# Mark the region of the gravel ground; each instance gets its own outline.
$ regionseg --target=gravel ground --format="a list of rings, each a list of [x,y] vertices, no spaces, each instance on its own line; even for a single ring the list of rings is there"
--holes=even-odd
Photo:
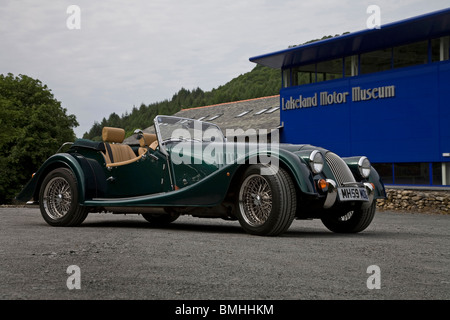
[[[246,234],[237,223],[222,220],[182,217],[166,228],[153,228],[141,216],[133,215],[91,214],[81,226],[76,228],[59,228],[47,226],[37,208],[0,207],[0,300],[100,300],[229,300],[299,300],[386,300],[397,299],[450,300],[450,215],[379,212],[367,230],[359,234],[342,235],[329,232],[319,220],[295,221],[288,232],[279,237],[259,237]],[[79,267],[80,289],[69,290],[67,284],[74,274],[67,274],[67,268],[74,265]],[[368,279],[378,275],[367,270],[372,265],[379,266],[379,289],[368,289]]]

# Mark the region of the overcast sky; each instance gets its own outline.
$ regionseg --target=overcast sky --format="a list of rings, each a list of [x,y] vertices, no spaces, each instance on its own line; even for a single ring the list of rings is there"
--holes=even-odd
[[[0,0],[0,74],[22,74],[38,79],[48,86],[70,114],[75,114],[80,126],[74,129],[79,138],[97,122],[115,112],[120,115],[131,111],[133,107],[169,99],[181,88],[192,89],[199,87],[205,91],[211,90],[252,69],[255,65],[248,61],[250,57],[285,49],[290,45],[299,44],[324,36],[363,30],[370,15],[366,13],[368,5],[378,5],[381,10],[381,25],[449,7],[449,0],[381,0],[377,1],[345,0],[219,0],[94,0],[58,0]],[[69,5],[77,5],[80,10],[79,29],[69,29],[67,24],[77,27],[73,10],[67,13]]]

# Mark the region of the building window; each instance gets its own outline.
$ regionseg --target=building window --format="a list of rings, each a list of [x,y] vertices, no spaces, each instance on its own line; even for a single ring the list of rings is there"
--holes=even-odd
[[[450,36],[446,36],[441,38],[433,39],[431,41],[431,48],[432,62],[435,62],[449,60],[450,46]]]
[[[430,185],[430,168],[429,163],[394,163],[394,169],[395,179],[393,183],[403,185]]]
[[[411,66],[415,65],[426,64],[428,61],[428,41],[423,41],[401,46],[394,47],[393,57],[394,59],[394,68],[399,68]]]
[[[404,185],[432,185],[439,186],[444,184],[442,163],[374,163],[373,166],[376,170],[385,184]]]
[[[442,163],[432,163],[432,184],[435,185],[442,185],[443,181],[442,180]]]
[[[393,167],[392,163],[374,163],[373,166],[376,170],[385,184],[393,184]]]
[[[242,117],[252,111],[253,110],[247,110],[249,111],[245,111],[237,115],[236,118]]]
[[[345,77],[357,76],[358,74],[358,56],[356,55],[352,55],[354,56],[348,56],[344,58],[344,63],[345,67],[344,71],[345,73]]]
[[[216,115],[208,119],[207,120],[207,121],[211,121],[216,119],[220,117],[222,114],[217,114],[219,115]]]
[[[255,115],[259,115],[263,113],[268,110],[268,108],[264,108],[266,109],[263,109],[255,113]]]
[[[282,73],[282,84],[284,88],[291,86],[290,79],[290,73],[291,69],[284,69]]]
[[[387,70],[391,69],[392,65],[392,48],[384,49],[365,53],[360,55],[360,68],[361,74],[365,74],[378,72]]]
[[[394,68],[401,68],[410,66],[426,64],[430,61],[435,62],[449,60],[450,50],[450,35],[444,37],[421,41],[410,44],[363,53],[359,55],[347,56],[343,58],[336,59],[305,65],[283,70],[282,74],[283,80],[283,87],[297,86],[348,77],[356,76],[360,74],[367,74],[390,70]]]
[[[280,109],[280,107],[275,107],[271,109],[264,113],[269,114],[270,114]]]
[[[343,59],[336,59],[327,61],[317,63],[317,81],[326,81],[331,80],[338,79],[343,77]]]
[[[316,70],[316,64],[312,64],[303,66],[293,68],[292,73],[292,86],[295,86],[307,84],[314,83],[316,82],[316,78],[315,74]]]

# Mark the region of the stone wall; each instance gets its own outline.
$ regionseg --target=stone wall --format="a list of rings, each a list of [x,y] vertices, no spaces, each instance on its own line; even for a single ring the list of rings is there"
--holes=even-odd
[[[403,211],[424,212],[446,214],[450,214],[450,191],[435,191],[415,190],[393,189],[386,189],[387,199],[383,200],[378,200],[377,205],[378,209],[385,210]]]

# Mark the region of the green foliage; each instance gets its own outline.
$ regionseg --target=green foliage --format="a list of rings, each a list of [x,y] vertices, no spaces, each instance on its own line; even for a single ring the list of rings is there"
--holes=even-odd
[[[73,128],[78,125],[75,115],[67,115],[67,110],[61,107],[61,103],[55,99],[49,88],[38,80],[22,75],[15,77],[11,74],[5,75],[0,75],[0,198],[0,203],[10,203],[23,186],[30,178],[32,173],[51,155],[56,152],[62,143],[75,140]]]
[[[279,94],[281,83],[280,71],[259,65],[257,65],[252,71],[241,75],[224,85],[210,91],[206,92],[199,88],[191,90],[183,88],[173,95],[172,99],[154,103],[147,105],[143,104],[138,108],[134,107],[131,113],[126,113],[120,117],[114,113],[110,115],[108,119],[104,118],[101,122],[95,122],[91,129],[82,136],[86,139],[101,140],[101,131],[104,126],[125,128],[126,136],[130,136],[136,128],[143,129],[149,127],[156,115],[171,115],[183,109],[236,101],[261,97]]]

